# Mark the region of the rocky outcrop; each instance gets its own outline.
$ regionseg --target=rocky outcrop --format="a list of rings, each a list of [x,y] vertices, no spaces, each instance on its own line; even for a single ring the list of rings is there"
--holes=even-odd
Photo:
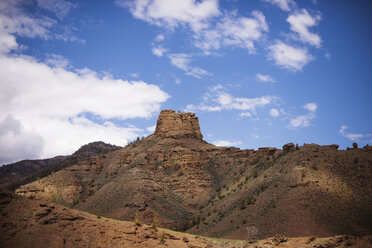
[[[283,151],[286,152],[290,152],[295,151],[295,147],[294,143],[288,143],[283,146]]]
[[[177,113],[173,110],[163,110],[160,114],[157,123],[155,134],[156,135],[164,137],[179,138],[186,138],[184,137],[192,138],[203,139],[203,135],[201,134],[200,129],[198,117],[195,116],[195,113],[183,113],[179,112]]]

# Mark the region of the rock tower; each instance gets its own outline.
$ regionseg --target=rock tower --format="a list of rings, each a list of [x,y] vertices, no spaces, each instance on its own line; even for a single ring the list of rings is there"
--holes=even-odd
[[[164,110],[160,112],[156,127],[155,134],[156,135],[164,137],[179,138],[196,138],[202,140],[203,136],[200,131],[200,129],[198,117],[195,116],[195,113],[183,113],[179,112],[177,113],[173,110]]]

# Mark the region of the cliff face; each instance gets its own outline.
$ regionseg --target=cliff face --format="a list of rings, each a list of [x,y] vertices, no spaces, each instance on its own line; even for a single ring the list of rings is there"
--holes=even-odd
[[[196,117],[194,113],[177,113],[173,110],[163,110],[160,114],[157,123],[155,134],[162,137],[169,137],[177,139],[178,138],[192,138],[203,139],[203,135],[201,134],[200,129],[198,117]]]

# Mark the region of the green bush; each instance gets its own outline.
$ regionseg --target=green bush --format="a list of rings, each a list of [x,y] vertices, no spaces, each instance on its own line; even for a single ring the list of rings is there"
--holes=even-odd
[[[142,224],[140,220],[136,218],[135,221],[135,225],[140,226],[142,226]]]

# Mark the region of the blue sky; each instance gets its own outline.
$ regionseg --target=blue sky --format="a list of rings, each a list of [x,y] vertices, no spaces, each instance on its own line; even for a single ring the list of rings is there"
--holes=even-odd
[[[371,1],[281,0],[180,0],[176,1],[155,0],[70,1],[66,0],[2,0],[0,7],[0,164],[28,158],[42,158],[71,153],[85,143],[100,140],[122,146],[139,136],[152,134],[160,109],[170,109],[195,112],[199,118],[204,139],[217,145],[232,145],[242,148],[279,147],[288,142],[299,143],[338,144],[344,149],[355,141],[361,146],[372,143],[371,87],[372,31],[370,27],[372,6]]]

